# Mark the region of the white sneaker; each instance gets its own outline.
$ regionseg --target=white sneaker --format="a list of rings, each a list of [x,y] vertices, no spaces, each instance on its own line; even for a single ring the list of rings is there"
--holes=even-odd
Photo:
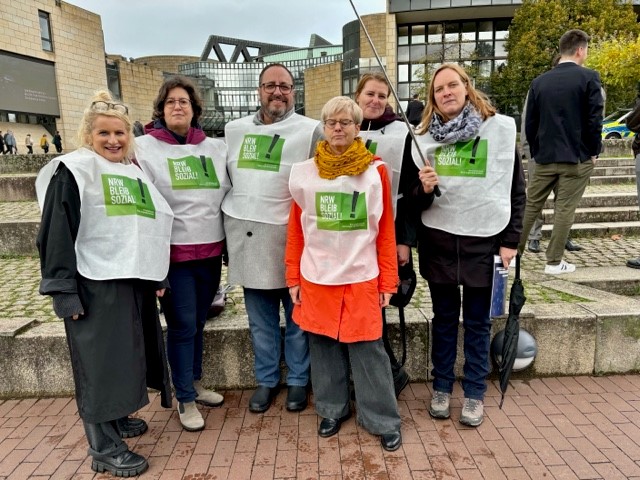
[[[224,397],[220,394],[212,390],[207,389],[203,387],[200,380],[196,380],[194,383],[194,387],[197,393],[196,402],[203,405],[210,407],[217,407],[221,406],[224,402]]]
[[[459,420],[461,424],[474,427],[479,426],[483,421],[483,401],[469,398],[465,398],[461,415],[460,420]]]
[[[185,402],[187,403],[178,402],[178,410],[180,421],[184,429],[188,431],[198,431],[204,429],[205,423],[203,418],[196,406],[196,402]]]
[[[545,265],[545,269],[544,273],[547,274],[557,275],[562,274],[574,272],[576,268],[574,264],[567,263],[563,260],[557,265],[548,265],[550,264]]]
[[[450,416],[450,394],[445,392],[438,391],[434,391],[432,399],[429,406],[429,413],[433,418],[440,419],[448,419]]]

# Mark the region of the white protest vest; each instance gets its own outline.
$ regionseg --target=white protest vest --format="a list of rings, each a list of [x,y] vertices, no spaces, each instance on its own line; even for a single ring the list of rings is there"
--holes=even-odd
[[[434,200],[433,204],[422,213],[422,221],[424,225],[458,235],[485,237],[496,235],[506,227],[510,219],[511,211],[511,191],[514,163],[516,132],[515,121],[510,117],[497,114],[483,122],[476,138],[467,141],[449,145],[436,142],[429,133],[418,135],[417,139],[424,156],[431,162],[439,177],[439,185],[442,195]],[[418,168],[423,168],[415,143],[411,148],[414,162]]]
[[[173,245],[207,244],[224,240],[223,221],[220,208],[224,197],[231,186],[226,170],[226,146],[222,140],[209,138],[198,144],[172,145],[157,139],[150,135],[136,137],[136,157],[142,169],[148,174],[152,181],[171,206],[175,215],[171,241]]]
[[[310,282],[325,285],[341,285],[366,281],[377,277],[379,273],[376,248],[378,226],[383,210],[382,183],[377,168],[383,162],[375,162],[363,173],[357,176],[341,176],[333,180],[322,179],[318,175],[314,159],[310,159],[304,162],[293,166],[289,182],[289,187],[294,200],[302,209],[301,220],[305,243],[302,254],[300,267],[302,276]]]
[[[81,202],[81,219],[75,246],[77,269],[82,276],[94,280],[103,280],[131,278],[159,281],[165,280],[169,266],[170,240],[173,216],[169,205],[142,170],[134,164],[113,163],[84,147],[74,152],[54,159],[41,170],[36,181],[38,200],[42,209],[47,187],[60,162],[64,163],[73,175],[78,186]]]
[[[393,121],[381,129],[375,130],[360,130],[360,136],[367,147],[370,151],[381,158],[381,160],[391,167],[393,174],[390,176],[392,189],[391,187],[394,212],[394,218],[396,213],[399,190],[400,175],[404,151],[405,140],[408,133],[408,129],[405,123],[401,121]]]
[[[252,115],[229,123],[224,130],[228,147],[228,169],[233,187],[223,202],[222,209],[229,216],[240,219],[278,225],[287,225],[291,203],[291,197],[288,186],[289,177],[292,165],[303,161],[308,158],[315,129],[318,125],[318,121],[294,113],[285,120],[268,125],[255,125]]]

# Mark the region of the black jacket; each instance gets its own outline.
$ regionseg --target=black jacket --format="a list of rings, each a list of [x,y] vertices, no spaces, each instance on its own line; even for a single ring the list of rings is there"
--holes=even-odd
[[[511,215],[509,223],[501,233],[490,237],[476,237],[456,235],[438,229],[426,227],[418,218],[418,242],[419,268],[421,276],[430,282],[441,284],[451,284],[475,287],[490,287],[492,282],[493,268],[493,257],[499,253],[500,246],[516,249],[522,232],[522,224],[526,200],[524,175],[520,157],[516,149],[514,156],[514,167],[511,192]],[[433,202],[438,200],[433,193],[425,194],[417,177],[419,169],[413,164],[412,175],[415,180],[403,194],[410,200],[414,216],[418,217],[424,210],[429,208]],[[404,169],[411,169],[407,161],[403,166],[403,175],[405,175]]]
[[[527,107],[525,123],[526,137],[529,141],[532,158],[539,164],[563,163],[578,164],[598,155],[602,148],[601,136],[603,103],[600,78],[597,72],[580,66],[573,62],[564,62],[536,78],[531,85]]]

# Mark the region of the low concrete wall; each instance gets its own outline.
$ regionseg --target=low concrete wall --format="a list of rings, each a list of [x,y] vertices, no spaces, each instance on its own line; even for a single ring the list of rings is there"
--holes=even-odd
[[[615,139],[602,140],[603,149],[600,155],[602,157],[633,157],[633,152],[631,146],[634,137],[629,137],[617,140]]]
[[[21,175],[0,176],[0,202],[27,201],[33,201],[36,199],[35,184],[35,174],[19,174]]]
[[[35,221],[26,220],[22,221],[0,221],[0,255],[37,255],[36,238],[39,228],[40,223]]]
[[[580,304],[535,305],[521,315],[521,326],[533,335],[538,345],[538,354],[532,366],[525,371],[513,373],[512,378],[519,379],[560,375],[582,375],[624,373],[640,371],[640,303],[583,286],[575,286],[582,292],[602,300]],[[66,395],[72,394],[74,389],[63,322],[53,322],[7,333],[0,332],[0,372],[0,398]],[[253,351],[246,316],[226,316],[226,311],[222,316],[207,323],[204,334],[203,380],[206,385],[220,389],[251,388],[255,386]],[[410,307],[406,310],[407,324],[407,362],[405,366],[413,382],[429,381],[431,368],[430,353],[431,313]],[[388,315],[390,338],[397,357],[401,355],[400,335],[396,309],[390,309]],[[455,374],[461,378],[464,360],[463,349],[463,329],[461,325]],[[505,317],[493,320],[492,336],[503,328]],[[497,379],[497,368],[494,364],[491,379]],[[281,366],[283,383],[286,376],[286,366]]]
[[[0,174],[21,173],[36,173],[47,163],[52,159],[62,154],[54,154],[36,154],[30,155],[26,154],[10,155],[0,155]]]

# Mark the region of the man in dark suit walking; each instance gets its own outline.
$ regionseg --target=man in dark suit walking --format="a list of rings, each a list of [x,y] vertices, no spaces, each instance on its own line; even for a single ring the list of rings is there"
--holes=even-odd
[[[561,56],[557,67],[537,77],[531,84],[525,121],[525,131],[536,166],[528,191],[524,222],[519,251],[523,252],[527,241],[527,237],[551,190],[556,187],[554,224],[546,255],[545,274],[561,274],[575,271],[575,266],[563,260],[565,243],[574,220],[575,210],[583,194],[602,146],[601,137],[603,101],[600,79],[598,73],[582,66],[587,58],[589,37],[585,32],[575,29],[566,32],[560,39],[559,48]]]
[[[418,94],[414,94],[412,99],[409,103],[406,112],[407,119],[412,126],[417,127],[421,121],[424,108],[424,103],[419,100]]]

